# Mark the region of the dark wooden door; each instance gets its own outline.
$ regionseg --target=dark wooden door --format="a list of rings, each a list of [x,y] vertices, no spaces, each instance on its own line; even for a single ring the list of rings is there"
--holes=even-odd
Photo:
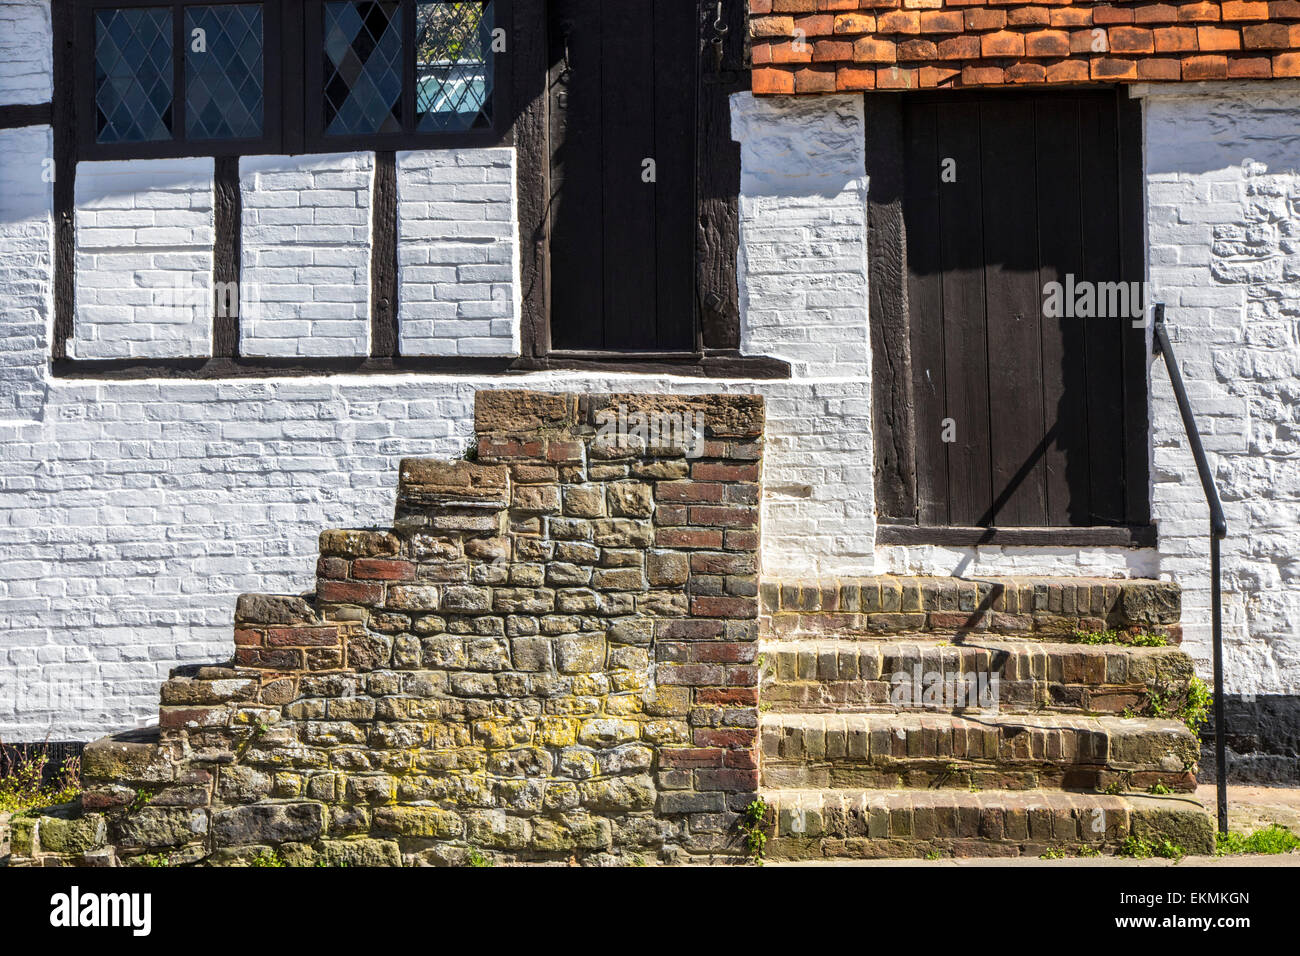
[[[904,111],[904,192],[916,463],[916,522],[922,526],[1015,527],[1134,525],[1147,523],[1145,334],[1131,314],[1071,318],[1063,296],[1051,304],[1051,283],[1102,286],[1141,278],[1141,258],[1125,220],[1140,203],[1140,168],[1121,147],[1120,107],[1114,92],[927,96],[909,100]]]
[[[695,189],[697,0],[554,0],[549,4],[551,188],[550,205],[551,347],[556,350],[644,352],[674,352],[695,350]]]

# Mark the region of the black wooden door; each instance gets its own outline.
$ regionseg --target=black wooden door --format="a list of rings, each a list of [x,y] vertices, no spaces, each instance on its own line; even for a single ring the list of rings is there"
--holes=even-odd
[[[905,218],[916,462],[916,522],[922,526],[1015,527],[1134,525],[1147,524],[1145,333],[1130,313],[1072,318],[1064,294],[1052,302],[1051,282],[1081,290],[1090,282],[1102,292],[1141,277],[1141,258],[1128,225],[1140,204],[1140,169],[1121,145],[1120,105],[1113,92],[928,96],[909,100],[904,112]],[[1115,298],[1094,311],[1123,305]]]
[[[549,4],[551,189],[550,204],[551,348],[559,351],[681,352],[695,350],[695,181],[697,0],[554,0]]]

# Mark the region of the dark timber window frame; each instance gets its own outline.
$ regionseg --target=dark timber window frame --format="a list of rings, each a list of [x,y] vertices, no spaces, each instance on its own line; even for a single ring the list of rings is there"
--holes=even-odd
[[[250,155],[281,152],[280,118],[283,111],[278,50],[282,47],[281,7],[272,0],[77,0],[74,32],[76,89],[79,102],[77,132],[79,158],[86,160],[109,160]],[[259,138],[188,140],[185,129],[186,81],[185,61],[190,44],[185,28],[185,7],[247,5],[261,5],[263,18],[263,136]],[[101,143],[97,141],[95,72],[96,18],[98,10],[166,7],[172,11],[173,62],[172,113],[172,139],[125,143]]]
[[[1154,547],[1157,529],[1150,523],[1149,462],[1150,421],[1145,369],[1150,349],[1126,349],[1123,359],[1128,382],[1142,381],[1143,389],[1127,389],[1123,400],[1131,421],[1124,440],[1127,483],[1138,491],[1130,496],[1126,525],[1087,527],[929,527],[917,520],[917,452],[914,430],[917,411],[913,391],[913,367],[907,239],[904,215],[905,174],[904,97],[927,97],[925,93],[875,93],[866,95],[866,162],[868,178],[868,255],[873,383],[874,483],[879,520],[877,538],[878,544],[972,546],[976,545],[1085,547],[1090,546]],[[1145,279],[1145,208],[1142,195],[1142,102],[1128,97],[1124,87],[1113,87],[1119,120],[1120,260],[1125,282]],[[983,95],[1030,97],[1048,92],[1038,89],[1028,91],[1006,90]],[[1095,94],[1097,86],[1079,88]]]
[[[279,115],[300,121],[284,123],[275,146],[252,149],[218,141],[190,144],[133,144],[130,150],[93,143],[93,7],[162,6],[177,0],[50,0],[54,33],[54,92],[52,102],[31,108],[0,108],[15,126],[49,117],[54,138],[54,317],[50,368],[55,377],[92,379],[280,377],[362,372],[375,374],[420,372],[473,375],[564,369],[686,375],[717,378],[783,379],[790,377],[790,364],[774,358],[740,355],[740,304],[736,270],[739,233],[740,148],[730,134],[730,95],[749,90],[747,4],[730,0],[723,7],[727,30],[718,38],[716,0],[698,0],[700,67],[697,113],[695,266],[699,352],[690,355],[664,356],[552,353],[549,339],[547,27],[546,0],[494,0],[496,23],[507,30],[508,53],[497,57],[492,131],[411,134],[379,146],[370,137],[347,145],[332,136],[316,147],[304,129],[308,106],[302,43],[285,42],[264,51],[267,90],[273,86],[284,104],[298,103],[302,109],[279,109]],[[74,329],[76,168],[79,161],[152,157],[143,146],[156,147],[153,157],[215,156],[215,212],[214,281],[227,282],[238,279],[240,222],[238,160],[240,155],[374,150],[376,157],[375,207],[377,228],[372,249],[372,354],[365,358],[273,359],[238,355],[238,320],[213,315],[213,357],[77,361],[67,355]],[[518,358],[418,357],[397,355],[395,151],[459,147],[515,146],[521,306],[521,346]],[[320,0],[261,0],[277,9],[274,26],[299,23]]]
[[[304,104],[301,133],[305,151],[311,153],[358,150],[390,150],[483,147],[509,145],[512,141],[509,117],[513,56],[495,55],[492,61],[491,123],[488,127],[464,131],[419,131],[414,129],[418,122],[416,111],[416,58],[415,54],[416,0],[398,0],[402,13],[403,76],[402,93],[403,132],[364,134],[330,135],[323,131],[324,81],[322,56],[324,4],[330,0],[305,0],[305,60],[301,74],[304,80]],[[505,29],[508,38],[513,37],[512,0],[491,0],[495,28]]]
[[[78,159],[101,160],[231,156],[479,147],[510,145],[513,140],[511,123],[512,55],[494,56],[490,126],[466,131],[415,131],[415,0],[397,0],[403,9],[403,105],[405,130],[399,133],[328,135],[323,132],[323,21],[325,0],[69,0],[76,8],[73,43],[78,104]],[[173,12],[173,137],[167,140],[110,144],[97,142],[95,126],[95,17],[99,9],[166,7]],[[183,15],[184,7],[253,4],[263,7],[263,136],[256,139],[215,139],[189,140],[185,138],[185,54],[189,47]],[[512,0],[491,0],[495,25],[513,36]]]

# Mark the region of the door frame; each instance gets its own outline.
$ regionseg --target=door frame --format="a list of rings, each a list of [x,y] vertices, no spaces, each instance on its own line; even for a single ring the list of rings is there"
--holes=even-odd
[[[730,136],[730,95],[751,89],[747,58],[747,7],[740,2],[723,5],[727,28],[722,37],[720,58],[715,52],[716,0],[696,0],[698,57],[695,175],[695,350],[675,353],[555,351],[551,345],[550,261],[550,153],[548,0],[514,0],[515,86],[516,96],[515,131],[522,284],[521,368],[575,367],[597,369],[636,366],[638,370],[682,371],[687,367],[708,375],[751,374],[761,377],[789,377],[789,364],[777,360],[739,355],[740,302],[738,282],[740,147]]]
[[[922,526],[919,521],[911,324],[908,297],[909,271],[904,210],[905,181],[904,98],[950,101],[961,96],[1040,97],[1054,93],[1098,92],[1096,87],[1060,87],[1049,90],[963,91],[865,94],[866,163],[868,178],[868,247],[869,319],[873,365],[874,484],[878,519],[877,544],[970,546],[982,544],[1038,546],[1101,546],[1154,547],[1157,532],[1150,519],[1149,333],[1141,349],[1124,348],[1125,487],[1138,490],[1128,496],[1126,524],[1102,527],[971,528]],[[1145,210],[1142,153],[1142,101],[1128,98],[1122,87],[1114,87],[1119,131],[1120,255],[1123,281],[1145,280]]]

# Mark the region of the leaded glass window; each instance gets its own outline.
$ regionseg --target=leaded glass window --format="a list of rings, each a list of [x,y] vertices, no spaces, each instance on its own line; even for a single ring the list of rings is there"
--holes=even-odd
[[[170,8],[103,8],[95,12],[95,129],[97,143],[139,143],[171,139],[173,131],[173,20]]]
[[[188,137],[192,139],[257,139],[263,136],[264,88],[263,51],[264,41],[262,4],[221,4],[185,7],[186,32],[190,45],[185,55],[186,73],[186,101],[185,120]]]
[[[416,6],[416,94],[417,128],[422,132],[467,130],[490,125],[493,80],[492,57],[492,2],[427,2],[419,0]]]
[[[291,4],[261,0],[124,0],[68,0],[76,12],[72,40],[87,51],[76,66],[79,145],[87,159],[322,152],[343,149],[402,149],[499,142],[510,111],[497,100],[511,85],[511,67],[504,46],[507,27],[513,22],[512,0],[306,0]]]
[[[328,135],[390,133],[401,132],[402,80],[402,8],[396,0],[331,0],[324,4],[324,129]]]

